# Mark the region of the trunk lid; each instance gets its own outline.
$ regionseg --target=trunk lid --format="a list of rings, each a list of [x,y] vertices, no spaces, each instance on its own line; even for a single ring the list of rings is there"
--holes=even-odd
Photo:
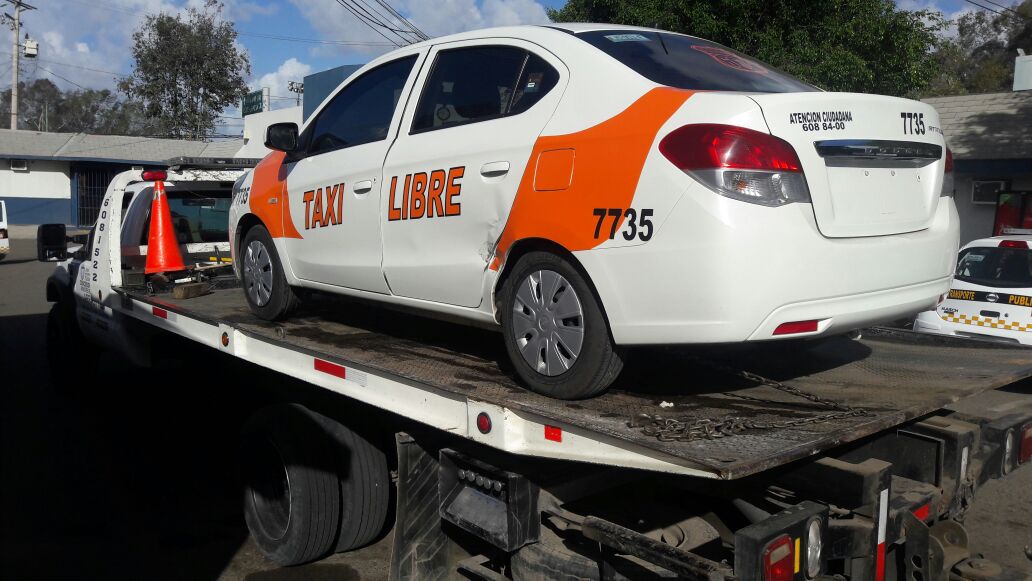
[[[759,105],[772,134],[790,143],[795,149],[803,166],[819,229],[824,236],[836,238],[888,235],[922,230],[929,227],[936,211],[942,186],[945,163],[945,142],[937,112],[928,104],[900,98],[862,94],[813,92],[752,95],[752,99]]]

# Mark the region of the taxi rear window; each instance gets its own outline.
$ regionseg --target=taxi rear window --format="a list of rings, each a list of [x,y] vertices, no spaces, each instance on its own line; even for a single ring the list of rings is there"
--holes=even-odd
[[[955,278],[970,283],[999,288],[1021,288],[1032,287],[1032,250],[1020,248],[976,247],[963,250],[959,258]]]
[[[604,30],[576,33],[577,37],[596,47],[653,82],[681,89],[775,93],[816,91],[816,88],[761,62],[716,43],[678,34],[633,30]]]

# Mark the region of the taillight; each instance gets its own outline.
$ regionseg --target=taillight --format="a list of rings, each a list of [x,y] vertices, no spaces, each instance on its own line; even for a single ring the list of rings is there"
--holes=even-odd
[[[1022,240],[1002,240],[999,245],[1000,248],[1015,248],[1028,249],[1029,247],[1027,242]]]
[[[0,229],[0,239],[6,239],[7,237],[7,230],[5,229]]]
[[[763,581],[791,581],[794,577],[794,552],[792,542],[788,535],[783,535],[770,542],[763,552]]]
[[[1021,428],[1021,442],[1019,450],[1018,463],[1022,464],[1032,459],[1032,423],[1029,423]]]
[[[945,151],[944,174],[941,196],[953,197],[954,192],[954,161],[951,149],[947,147]]]
[[[145,181],[162,181],[167,179],[167,172],[164,170],[144,170],[141,177]]]
[[[660,152],[673,164],[719,194],[735,199],[768,206],[778,206],[794,202],[809,202],[810,198],[801,163],[792,146],[787,142],[772,135],[741,127],[715,124],[694,124],[680,127],[663,138],[659,145]]]

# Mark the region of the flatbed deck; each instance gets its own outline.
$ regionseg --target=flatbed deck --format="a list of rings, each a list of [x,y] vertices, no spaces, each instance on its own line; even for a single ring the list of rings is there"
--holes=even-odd
[[[261,365],[284,372],[416,420],[514,453],[665,471],[721,479],[740,478],[828,450],[940,410],[949,404],[1032,376],[1032,349],[879,328],[865,330],[861,339],[836,337],[806,342],[752,344],[703,349],[669,348],[636,351],[613,389],[599,397],[580,401],[558,401],[523,390],[500,363],[505,361],[501,338],[493,332],[392,311],[365,302],[315,296],[289,322],[269,323],[252,316],[239,288],[224,288],[186,301],[138,290],[118,289],[130,316],[203,341]],[[771,424],[723,437],[686,441],[657,438],[645,417],[690,421],[734,418]],[[835,411],[795,395],[733,375],[720,365],[761,375],[866,414],[813,423],[796,422]],[[312,369],[311,357],[349,369],[348,381]],[[481,410],[491,413],[497,428],[485,436],[476,431],[474,419]],[[218,345],[222,332],[233,338],[226,347]]]

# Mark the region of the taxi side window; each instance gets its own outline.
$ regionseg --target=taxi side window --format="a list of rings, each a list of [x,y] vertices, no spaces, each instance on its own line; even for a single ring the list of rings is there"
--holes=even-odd
[[[309,135],[302,137],[303,142],[308,143],[307,154],[313,155],[386,139],[392,119],[405,84],[416,59],[413,55],[380,66],[364,74],[340,91],[322,111],[311,127]]]
[[[520,48],[504,46],[477,46],[441,51],[438,55],[426,82],[416,109],[411,131],[417,133],[499,118],[524,112],[556,85],[559,73],[541,58]]]

